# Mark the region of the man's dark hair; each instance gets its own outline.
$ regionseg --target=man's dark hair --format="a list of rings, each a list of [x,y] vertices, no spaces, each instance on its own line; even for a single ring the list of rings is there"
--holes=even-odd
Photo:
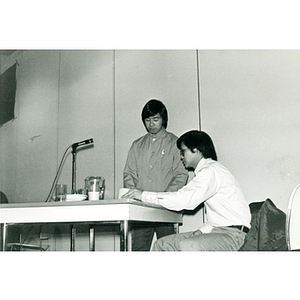
[[[177,142],[177,146],[180,150],[182,143],[188,148],[192,151],[196,148],[197,149],[201,152],[204,158],[210,158],[216,161],[217,161],[217,156],[212,139],[210,137],[208,134],[202,131],[194,130],[187,132],[178,138]]]
[[[162,118],[162,125],[165,129],[167,128],[168,120],[168,113],[166,108],[164,104],[160,101],[155,99],[150,99],[145,105],[142,111],[141,117],[144,124],[145,126],[145,119],[156,115],[159,113]]]

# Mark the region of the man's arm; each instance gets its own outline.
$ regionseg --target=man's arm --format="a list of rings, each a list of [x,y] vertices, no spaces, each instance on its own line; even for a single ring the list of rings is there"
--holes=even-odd
[[[137,185],[138,179],[137,166],[136,159],[134,151],[134,146],[132,145],[129,151],[123,173],[123,186],[126,188],[135,188]]]
[[[172,165],[173,172],[173,177],[171,181],[168,185],[165,191],[166,192],[173,192],[178,190],[187,184],[188,178],[188,173],[185,169],[180,159],[180,153],[178,149],[174,147],[173,154],[173,167]]]
[[[142,201],[161,205],[171,210],[179,211],[184,209],[191,210],[195,209],[197,206],[211,197],[216,194],[220,187],[218,183],[214,180],[214,176],[212,168],[206,168],[196,175],[187,185],[180,189],[176,192],[157,192],[159,193],[144,191],[142,193],[136,192],[136,189],[131,192],[132,198],[141,199]]]

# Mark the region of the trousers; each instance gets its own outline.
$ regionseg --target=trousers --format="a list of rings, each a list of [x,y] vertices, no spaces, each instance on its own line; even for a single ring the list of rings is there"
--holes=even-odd
[[[226,227],[214,227],[210,233],[203,234],[200,230],[192,232],[180,233],[167,236],[159,239],[155,242],[153,246],[152,251],[237,251],[243,245],[246,234],[238,229]]]
[[[151,246],[154,234],[155,231],[156,233],[157,239],[169,235],[174,234],[174,226],[172,225],[163,225],[153,226],[153,223],[152,225],[146,226],[143,225],[142,227],[138,226],[134,226],[132,230],[132,251],[150,251]]]

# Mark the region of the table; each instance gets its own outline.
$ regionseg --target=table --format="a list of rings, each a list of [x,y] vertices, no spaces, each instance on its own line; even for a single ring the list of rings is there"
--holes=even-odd
[[[182,213],[171,211],[166,209],[161,206],[130,199],[107,199],[109,200],[85,201],[59,202],[18,203],[6,204],[0,204],[0,223],[3,231],[2,235],[3,251],[7,249],[7,226],[15,224],[19,224],[67,223],[71,224],[82,223],[94,224],[109,223],[115,223],[119,224],[120,232],[120,251],[129,251],[128,235],[132,222],[156,222],[174,225],[174,233],[178,232],[178,227],[182,222]],[[89,247],[90,251],[95,251],[95,238],[93,226],[90,226]],[[75,240],[76,230],[72,225],[70,250],[75,251]]]

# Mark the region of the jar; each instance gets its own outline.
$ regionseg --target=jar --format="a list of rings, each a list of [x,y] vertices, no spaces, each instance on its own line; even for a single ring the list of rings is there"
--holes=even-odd
[[[88,200],[103,200],[104,198],[105,183],[105,179],[104,178],[99,176],[98,177],[92,176],[90,176],[85,179],[85,188],[88,198]]]

